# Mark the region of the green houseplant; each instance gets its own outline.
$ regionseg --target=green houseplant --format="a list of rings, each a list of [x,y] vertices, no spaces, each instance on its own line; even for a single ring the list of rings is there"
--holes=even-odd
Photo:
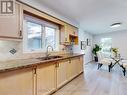
[[[92,51],[92,52],[94,55],[95,62],[98,62],[97,52],[101,50],[101,47],[99,45],[95,44],[95,46]]]

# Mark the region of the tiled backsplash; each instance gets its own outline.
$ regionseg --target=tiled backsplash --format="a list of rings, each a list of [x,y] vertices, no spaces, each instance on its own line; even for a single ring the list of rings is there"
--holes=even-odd
[[[0,61],[12,60],[17,59],[23,59],[37,57],[43,56],[46,54],[44,53],[23,53],[23,45],[22,41],[10,41],[0,40]],[[66,48],[62,45],[60,45],[60,51],[59,52],[55,52],[54,54],[65,53],[67,53],[68,49],[67,48],[66,50],[62,48]],[[16,53],[15,54],[11,54],[9,51],[12,49],[15,49],[16,51]]]

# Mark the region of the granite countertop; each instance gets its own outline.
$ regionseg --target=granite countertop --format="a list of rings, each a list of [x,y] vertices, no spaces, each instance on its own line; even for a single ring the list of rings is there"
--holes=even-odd
[[[12,60],[1,62],[0,63],[0,73],[7,71],[16,70],[17,69],[30,67],[39,65],[40,64],[44,64],[45,63],[57,61],[69,58],[71,58],[84,55],[85,54],[75,53],[73,54],[62,54],[58,56],[63,56],[61,58],[57,58],[48,60],[41,60],[36,58],[22,59]]]

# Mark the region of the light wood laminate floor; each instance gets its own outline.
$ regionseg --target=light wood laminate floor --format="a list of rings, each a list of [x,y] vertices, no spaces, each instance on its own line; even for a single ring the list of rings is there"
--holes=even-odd
[[[66,85],[55,93],[52,95],[127,95],[127,75],[125,78],[123,75],[120,67],[116,65],[112,71],[109,74],[108,69],[106,66],[104,66],[99,70],[97,70],[97,65],[92,63],[92,64],[90,63],[86,65],[85,64],[84,74],[81,75]]]

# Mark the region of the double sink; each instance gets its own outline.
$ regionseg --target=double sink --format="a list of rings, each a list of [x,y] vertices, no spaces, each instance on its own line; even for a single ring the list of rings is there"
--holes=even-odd
[[[50,56],[46,57],[42,57],[36,58],[42,61],[48,60],[59,59],[57,58],[62,58],[64,56]]]

